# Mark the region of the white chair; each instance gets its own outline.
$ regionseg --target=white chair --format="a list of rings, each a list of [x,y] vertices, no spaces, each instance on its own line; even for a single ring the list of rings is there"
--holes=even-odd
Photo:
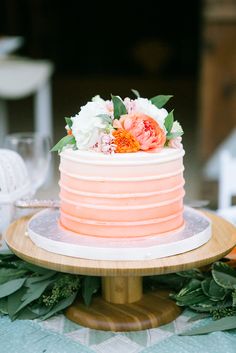
[[[43,135],[47,135],[52,138],[53,132],[52,127],[53,123],[52,118],[51,90],[50,81],[54,68],[52,63],[48,61],[38,60],[34,60],[12,56],[8,56],[0,58],[0,146],[3,142],[3,140],[8,131],[7,106],[6,101],[13,99],[20,99],[33,94],[35,95],[34,100],[34,109],[35,131]]]
[[[220,153],[219,164],[219,185],[218,208],[218,214],[219,214],[230,221],[236,224],[236,206],[232,206],[232,198],[236,193],[236,158],[232,157],[230,153],[226,150],[224,150]]]

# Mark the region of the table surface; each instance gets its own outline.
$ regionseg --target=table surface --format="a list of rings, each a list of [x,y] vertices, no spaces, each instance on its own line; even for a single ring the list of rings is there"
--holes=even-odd
[[[194,250],[181,254],[160,259],[140,261],[103,261],[82,259],[50,253],[37,247],[26,234],[25,236],[28,217],[24,217],[11,224],[5,235],[8,245],[16,255],[25,260],[40,266],[64,272],[79,274],[103,276],[141,276],[168,273],[185,270],[195,267],[200,267],[213,262],[221,258],[231,250],[236,244],[236,228],[231,224],[215,214],[208,212],[204,212],[212,221],[212,238],[204,245]]]
[[[235,353],[236,341],[236,330],[232,330],[227,332],[215,332],[210,334],[197,336],[179,336],[178,334],[188,329],[193,326],[198,327],[203,325],[211,319],[206,319],[193,323],[187,321],[196,314],[190,311],[186,311],[170,324],[153,329],[143,331],[124,333],[117,333],[93,330],[78,325],[68,320],[62,315],[55,316],[43,322],[26,320],[18,320],[11,322],[8,316],[0,317],[0,349],[1,353],[40,353],[44,352],[57,353],[137,353],[171,353],[175,352],[182,353],[218,353],[222,352],[229,353]]]

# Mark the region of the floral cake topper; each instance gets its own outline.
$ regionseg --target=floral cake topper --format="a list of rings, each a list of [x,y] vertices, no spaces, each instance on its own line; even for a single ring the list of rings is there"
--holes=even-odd
[[[78,114],[70,118],[66,118],[66,124],[67,136],[63,137],[53,148],[52,151],[62,151],[62,149],[67,147],[80,150],[92,150],[106,154],[119,153],[128,153],[140,151],[158,151],[165,147],[178,148],[182,148],[181,139],[182,141],[183,130],[178,121],[174,121],[174,114],[173,110],[169,113],[163,107],[169,100],[173,96],[169,95],[159,95],[149,99],[140,97],[138,91],[132,90],[136,97],[135,99],[126,98],[122,100],[119,96],[111,95],[111,100],[104,100],[98,95],[81,108]]]

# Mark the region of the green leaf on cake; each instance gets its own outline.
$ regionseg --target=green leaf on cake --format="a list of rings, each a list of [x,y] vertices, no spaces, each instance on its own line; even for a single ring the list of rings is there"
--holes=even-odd
[[[68,136],[64,136],[51,150],[51,152],[55,152],[56,151],[60,152],[65,146],[70,145],[75,145],[76,143],[75,139],[73,135],[66,135]]]
[[[66,124],[68,125],[69,129],[71,129],[73,123],[71,118],[65,117]]]
[[[127,114],[127,111],[125,106],[121,99],[117,96],[115,96],[111,95],[114,109],[114,118],[119,120],[120,116]]]
[[[140,93],[135,89],[131,89],[131,90],[136,97],[139,98],[140,98]]]
[[[172,95],[158,95],[150,99],[150,100],[156,107],[160,109],[161,108],[174,96]]]
[[[174,132],[172,133],[168,133],[166,137],[167,137],[168,140],[172,139],[176,139],[174,138],[179,137],[183,135],[183,132]]]
[[[174,120],[174,113],[173,115],[174,110],[172,110],[166,117],[164,123],[164,125],[167,131],[167,135],[171,133],[171,130],[173,126]]]

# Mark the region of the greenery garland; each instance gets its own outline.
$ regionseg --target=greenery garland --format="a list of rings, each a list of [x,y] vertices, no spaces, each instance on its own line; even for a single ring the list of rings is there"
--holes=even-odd
[[[90,304],[93,295],[99,291],[101,286],[101,282],[99,277],[76,275],[62,273],[46,269],[33,265],[22,260],[10,252],[0,254],[0,313],[9,315],[12,320],[19,319],[33,319],[37,318],[44,320],[63,310],[72,304],[76,297],[80,296],[84,301],[86,305]],[[218,321],[221,325],[209,323],[209,328],[205,327],[203,332],[197,330],[195,334],[211,332],[213,329],[220,330],[236,328],[236,261],[227,262],[221,261],[213,263],[210,267],[203,269],[193,269],[172,274],[153,276],[144,278],[144,286],[153,289],[163,287],[170,289],[173,292],[169,295],[179,306],[186,307],[197,312],[196,319],[209,316]]]
[[[81,295],[86,305],[89,305],[93,294],[100,288],[100,277],[82,276],[57,272],[39,267],[26,262],[20,259],[12,253],[8,252],[4,254],[0,254],[0,313],[9,315],[12,320],[19,319],[33,319],[40,318],[42,321],[48,318],[70,306],[78,295]]]

